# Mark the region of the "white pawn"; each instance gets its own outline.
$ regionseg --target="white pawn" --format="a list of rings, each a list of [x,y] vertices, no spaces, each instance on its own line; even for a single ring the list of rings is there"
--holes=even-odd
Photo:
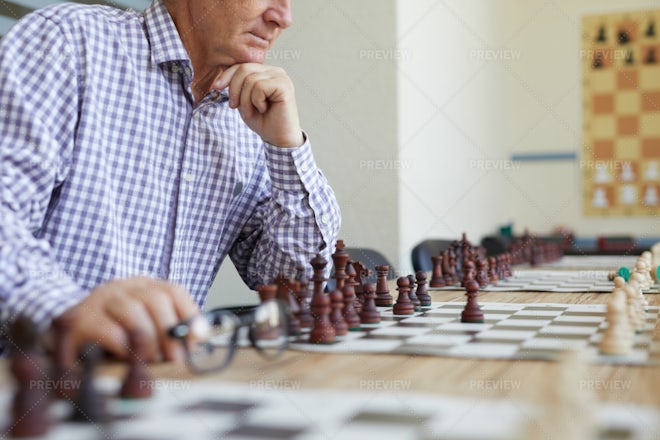
[[[652,262],[651,267],[652,276],[655,278],[656,282],[660,282],[660,281],[657,277],[657,272],[658,268],[660,265],[660,242],[658,242],[651,247]]]
[[[647,269],[646,273],[648,274],[648,279],[651,286],[658,281],[656,279],[657,273],[652,269],[656,268],[657,270],[657,266],[654,266],[654,262],[653,255],[650,251],[643,251],[640,257],[647,265]]]
[[[612,292],[607,304],[607,308],[606,321],[608,325],[599,347],[601,353],[609,355],[624,355],[629,353],[632,349],[634,341],[634,332],[630,324],[627,311],[626,294],[624,290],[625,282],[623,278],[618,277],[614,279],[615,288]]]
[[[625,288],[628,310],[628,315],[631,327],[634,331],[639,333],[644,330],[646,316],[645,307],[640,297],[641,293],[638,282],[631,278]]]

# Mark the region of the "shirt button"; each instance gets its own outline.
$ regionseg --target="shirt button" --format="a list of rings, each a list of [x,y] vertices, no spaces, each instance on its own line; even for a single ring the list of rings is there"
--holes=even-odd
[[[179,73],[180,69],[178,65],[173,65],[171,68],[171,72],[177,74],[175,73]]]
[[[309,166],[307,164],[303,164],[300,168],[302,172],[307,172],[309,170]]]
[[[320,219],[322,224],[327,224],[329,220],[327,215],[325,214],[323,214]]]
[[[189,76],[193,73],[192,72],[190,68],[188,67],[186,67],[185,70],[186,75]]]
[[[186,173],[184,176],[185,181],[190,182],[193,180],[193,175],[189,173]]]

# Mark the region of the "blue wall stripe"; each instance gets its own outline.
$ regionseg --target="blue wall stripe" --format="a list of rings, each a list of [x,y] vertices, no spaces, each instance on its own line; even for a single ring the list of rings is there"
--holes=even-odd
[[[529,162],[536,161],[574,161],[578,159],[577,153],[573,152],[557,152],[555,153],[516,153],[512,154],[511,159],[513,161]]]

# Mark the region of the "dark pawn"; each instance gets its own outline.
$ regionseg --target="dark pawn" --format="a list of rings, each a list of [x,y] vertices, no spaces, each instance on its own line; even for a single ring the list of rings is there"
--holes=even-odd
[[[427,282],[427,276],[425,272],[420,270],[416,272],[417,291],[416,293],[417,297],[420,301],[422,307],[430,307],[432,304],[432,300],[431,296],[427,292],[426,284]]]
[[[146,339],[144,333],[137,331],[133,331],[129,333],[129,344],[130,342],[129,355],[130,359],[129,363],[129,367],[120,391],[119,396],[123,398],[137,399],[151,397],[153,394],[153,386],[154,380],[149,371],[145,363]]]
[[[432,277],[429,285],[434,288],[439,287],[446,287],[446,281],[445,281],[442,268],[443,264],[443,258],[442,254],[437,256],[431,256],[433,263],[433,268]]]
[[[480,257],[477,262],[476,280],[480,287],[486,287],[489,283],[487,264],[485,260]]]
[[[602,43],[607,41],[606,35],[606,31],[605,27],[601,26],[599,29],[597,39],[596,37],[596,42]]]
[[[389,292],[387,276],[390,269],[388,265],[380,265],[374,267],[377,273],[376,296],[376,306],[391,306],[393,302],[393,298]]]
[[[9,363],[11,372],[16,384],[16,390],[12,400],[11,421],[7,433],[11,437],[38,437],[46,434],[51,425],[49,410],[50,397],[46,388],[35,386],[35,383],[44,382],[47,378],[43,375],[47,368],[45,360],[39,349],[39,336],[33,323],[26,318],[19,318],[11,324],[10,334],[11,358]]]
[[[76,367],[75,352],[73,341],[71,337],[72,324],[72,320],[65,315],[53,320],[52,327],[54,331],[55,343],[54,355],[53,378],[60,385],[55,388],[54,393],[57,398],[73,401],[76,396],[77,387],[72,385],[78,380]]]
[[[656,33],[655,30],[655,24],[654,22],[650,22],[647,29],[645,33],[645,36],[650,37],[654,37]]]
[[[276,277],[275,282],[277,286],[277,298],[288,306],[289,324],[289,334],[293,336],[300,334],[301,330],[300,321],[298,318],[300,311],[299,307],[292,295],[292,284],[290,280],[287,276],[281,274]]]
[[[461,314],[461,322],[466,323],[484,323],[484,315],[477,301],[477,297],[479,292],[479,288],[478,284],[475,280],[470,278],[466,282],[466,290],[467,302],[465,307]]]
[[[313,325],[313,319],[309,305],[309,299],[310,293],[308,287],[309,283],[305,273],[304,267],[299,266],[297,268],[297,273],[296,280],[294,284],[294,292],[293,294],[297,302],[300,311],[298,316],[301,329],[311,329]]]
[[[625,31],[620,31],[618,34],[619,45],[620,44],[627,44],[630,42],[630,38],[627,32]]]
[[[451,264],[450,250],[446,249],[443,253],[442,258],[442,270],[446,285],[449,286],[453,285],[455,282],[455,276]]]
[[[336,334],[329,317],[331,309],[329,296],[324,293],[324,283],[328,280],[324,277],[324,273],[327,262],[319,253],[311,262],[314,272],[313,279],[314,287],[311,305],[311,309],[314,320],[314,326],[310,333],[309,340],[312,343],[321,343],[326,344],[336,342]]]
[[[474,279],[476,274],[476,270],[474,262],[468,260],[464,263],[463,270],[463,278],[461,282],[461,287],[466,287],[466,284],[469,279]]]
[[[488,271],[488,275],[490,284],[495,284],[499,281],[499,277],[497,273],[497,262],[496,257],[492,256],[488,258],[489,266]]]
[[[277,286],[273,285],[260,285],[256,287],[261,303],[263,303],[270,300],[274,300],[277,296]]]
[[[350,275],[348,277],[342,291],[344,307],[342,313],[345,320],[348,326],[349,331],[355,331],[360,330],[360,318],[354,307],[356,298]]]
[[[101,359],[102,353],[101,348],[97,345],[88,344],[82,347],[80,359],[82,364],[82,370],[77,397],[73,405],[74,409],[71,419],[74,421],[86,423],[101,423],[106,421],[107,417],[105,398],[99,392],[96,388],[94,381],[95,371]]]
[[[380,314],[375,304],[375,300],[376,296],[375,291],[375,287],[373,283],[365,283],[364,288],[364,301],[360,315],[361,323],[364,324],[376,324],[381,322]]]
[[[355,289],[358,283],[355,280],[356,272],[351,262],[349,262],[347,266],[346,273],[348,277],[345,283],[344,289],[350,289],[350,292],[354,298],[353,307],[357,315],[359,315],[362,309],[362,305],[364,301],[364,293],[358,295]]]
[[[421,302],[417,296],[415,286],[415,276],[411,274],[409,276],[408,274],[408,279],[410,288],[409,297],[413,306],[415,311],[421,311]]]
[[[656,62],[655,48],[649,48],[645,62],[647,64],[655,64]]]
[[[335,331],[335,336],[342,336],[348,334],[348,325],[345,320],[343,316],[343,310],[344,306],[343,295],[342,291],[336,289],[329,294],[331,303],[331,309],[330,320]]]
[[[411,301],[410,302],[409,291],[410,291],[408,277],[399,277],[397,280],[397,284],[399,293],[397,301],[393,308],[393,313],[396,315],[409,315],[414,314],[414,307]]]

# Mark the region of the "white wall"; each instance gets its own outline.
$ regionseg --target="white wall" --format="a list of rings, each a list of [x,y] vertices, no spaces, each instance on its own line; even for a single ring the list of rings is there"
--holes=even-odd
[[[398,73],[399,97],[399,143],[400,159],[406,165],[400,175],[401,227],[399,259],[411,271],[410,251],[417,242],[429,237],[455,239],[464,232],[476,243],[485,234],[492,233],[496,226],[508,222],[511,212],[505,194],[507,181],[511,179],[508,160],[500,140],[501,123],[506,117],[500,112],[506,98],[501,89],[506,73],[500,62],[487,59],[485,53],[500,44],[500,31],[495,22],[500,3],[483,0],[440,2],[432,0],[405,1],[398,1],[398,15],[397,39],[402,56]]]

